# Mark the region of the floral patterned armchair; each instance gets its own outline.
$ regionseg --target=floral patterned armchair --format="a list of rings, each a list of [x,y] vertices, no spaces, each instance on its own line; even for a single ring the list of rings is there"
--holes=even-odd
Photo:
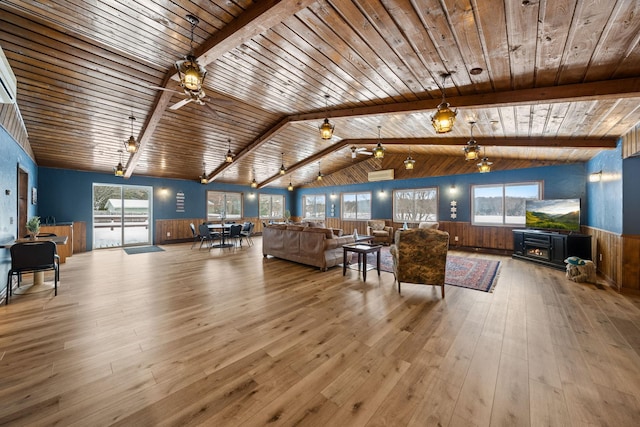
[[[398,291],[401,292],[401,282],[430,285],[441,286],[442,299],[445,297],[445,280],[446,260],[449,242],[449,234],[444,231],[432,229],[421,229],[417,228],[398,232],[396,236],[396,243],[389,248],[393,261],[394,275],[398,285]]]
[[[393,243],[393,227],[387,226],[384,220],[367,220],[367,235],[373,236],[373,242],[376,243],[389,244]]]

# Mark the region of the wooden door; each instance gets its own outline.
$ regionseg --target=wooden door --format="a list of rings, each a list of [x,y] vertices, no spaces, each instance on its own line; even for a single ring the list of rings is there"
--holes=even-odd
[[[24,237],[27,233],[26,227],[29,195],[28,182],[28,173],[19,167],[18,168],[18,223],[17,229],[18,233],[16,237]]]

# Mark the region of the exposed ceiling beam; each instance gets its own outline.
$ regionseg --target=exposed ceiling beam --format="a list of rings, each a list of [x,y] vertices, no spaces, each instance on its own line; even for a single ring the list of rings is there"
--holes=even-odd
[[[617,138],[603,138],[599,139],[591,138],[561,138],[557,137],[553,138],[508,138],[482,138],[477,141],[480,146],[498,146],[529,147],[566,147],[589,148],[608,148],[612,149],[616,148]],[[424,145],[445,146],[464,145],[468,142],[469,138],[461,137],[432,137],[430,138],[400,138],[382,139],[381,142],[385,145]],[[379,139],[350,139],[345,141],[349,144],[361,146],[364,145],[376,145]]]
[[[203,67],[214,61],[219,57],[250,39],[283,21],[290,16],[312,4],[316,0],[263,0],[255,3],[244,12],[196,48],[193,52]],[[161,91],[155,102],[152,110],[142,128],[139,138],[139,147],[137,152],[130,156],[125,173],[125,178],[129,178],[132,174],[147,143],[151,138],[162,116],[168,105],[173,93],[169,91]],[[177,72],[174,66],[166,72],[162,87],[167,88],[171,80],[176,78]],[[212,179],[219,174],[215,174]]]
[[[446,99],[453,108],[483,108],[522,105],[535,105],[539,104],[613,99],[640,97],[640,77],[625,79],[611,80],[559,86],[461,96],[447,97]],[[415,112],[429,110],[435,110],[442,99],[423,100],[371,106],[367,106],[344,109],[329,110],[330,116],[334,118]],[[289,116],[291,122],[323,119],[328,115],[326,110]]]
[[[291,174],[297,170],[308,165],[313,163],[321,159],[325,156],[330,154],[343,148],[349,144],[348,140],[342,140],[307,158],[295,164],[290,166],[287,170],[285,174],[281,175],[279,173],[263,181],[258,184],[258,188],[262,188],[275,181],[281,178]]]

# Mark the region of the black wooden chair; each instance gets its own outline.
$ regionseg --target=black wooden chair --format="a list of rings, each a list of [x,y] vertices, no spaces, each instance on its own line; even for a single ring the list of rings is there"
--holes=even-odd
[[[204,242],[208,242],[207,244],[210,251],[212,246],[215,239],[221,239],[221,233],[212,233],[208,227],[206,223],[203,224],[200,224],[198,230],[200,238],[200,245],[199,249],[201,249]]]
[[[192,232],[193,238],[194,239],[192,244],[191,249],[195,246],[194,245],[200,241],[201,241],[201,236],[200,234],[196,232],[195,225],[192,223],[190,223],[190,228]]]
[[[234,248],[237,247],[237,243],[241,242],[241,238],[242,238],[241,232],[243,227],[241,224],[233,224],[229,229],[228,240],[230,241],[234,241],[233,246]]]
[[[59,278],[59,264],[56,251],[56,244],[52,241],[44,241],[23,242],[17,243],[10,247],[11,259],[11,268],[8,273],[6,289],[5,303],[8,304],[10,298],[12,293],[12,279],[14,275],[17,276],[18,286],[20,286],[22,272],[39,272],[49,270],[54,270],[54,295],[57,295],[57,286]]]

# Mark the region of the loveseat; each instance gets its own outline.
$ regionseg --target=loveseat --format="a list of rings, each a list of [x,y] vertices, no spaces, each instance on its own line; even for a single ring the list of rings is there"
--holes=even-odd
[[[342,262],[343,258],[343,252],[342,245],[355,242],[353,235],[335,236],[332,229],[279,224],[272,224],[265,227],[262,232],[263,257],[271,256],[296,262],[318,267],[323,271]]]

